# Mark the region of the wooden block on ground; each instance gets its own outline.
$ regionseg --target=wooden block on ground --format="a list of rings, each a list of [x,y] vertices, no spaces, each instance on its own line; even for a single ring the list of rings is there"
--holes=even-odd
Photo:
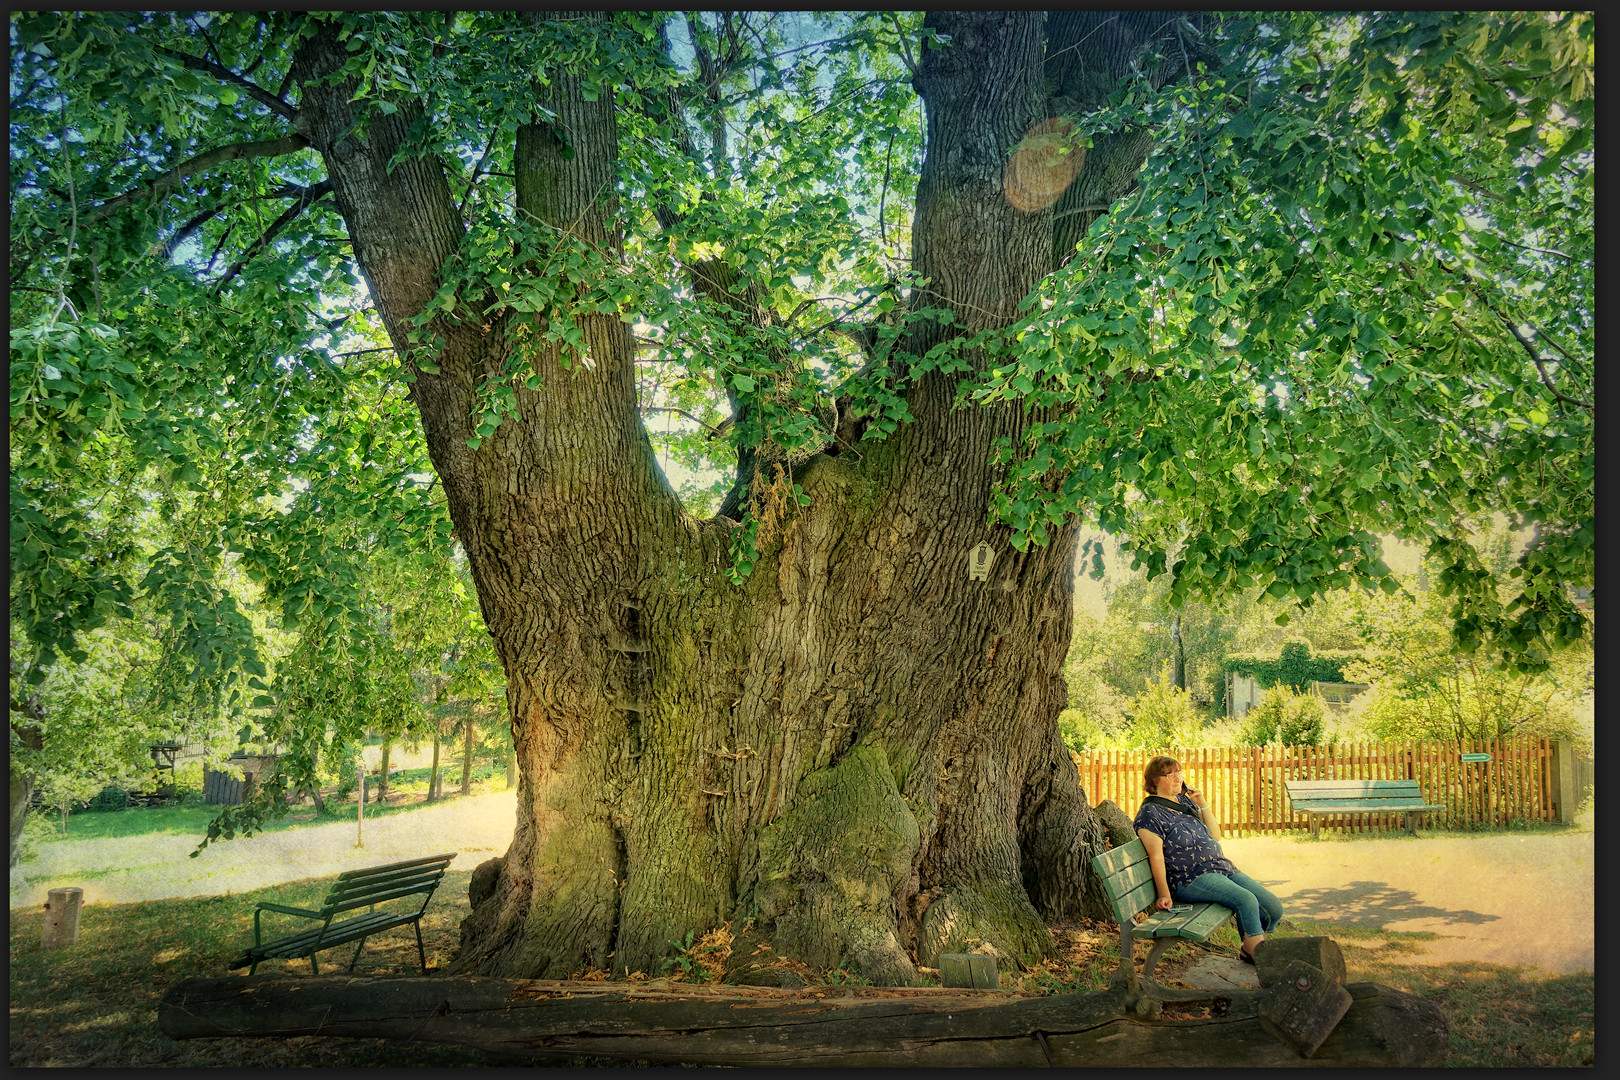
[[[999,974],[994,957],[983,954],[957,954],[940,954],[939,967],[943,987],[987,989],[999,989]]]
[[[1347,973],[1342,948],[1329,937],[1282,938],[1269,937],[1256,948],[1254,957],[1256,970],[1262,987],[1270,987],[1284,980],[1286,970],[1291,963],[1299,961],[1318,969],[1340,986],[1346,981]]]
[[[1261,1026],[1281,1042],[1295,1049],[1302,1057],[1310,1058],[1325,1041],[1349,1011],[1353,1000],[1350,992],[1320,969],[1299,961],[1291,961],[1283,970],[1283,976],[1261,999],[1258,1014]]]

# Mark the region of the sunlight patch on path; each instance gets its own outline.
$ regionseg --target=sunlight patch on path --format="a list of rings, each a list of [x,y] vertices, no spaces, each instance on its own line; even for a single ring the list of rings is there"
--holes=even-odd
[[[1408,932],[1428,931],[1442,936],[1420,944],[1408,962],[1426,964],[1466,961],[1532,966],[1556,975],[1595,970],[1594,879],[1594,832],[1466,837],[1426,832],[1420,838],[1333,840],[1314,843],[1254,836],[1227,839],[1222,846],[1238,867],[1264,884],[1282,900],[1287,915]]]

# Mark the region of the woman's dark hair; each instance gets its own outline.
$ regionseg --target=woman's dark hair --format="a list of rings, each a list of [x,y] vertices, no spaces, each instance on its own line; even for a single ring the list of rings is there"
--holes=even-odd
[[[1148,763],[1144,772],[1144,784],[1147,794],[1151,795],[1156,794],[1156,782],[1158,778],[1174,771],[1179,765],[1178,761],[1173,757],[1161,755],[1153,757]]]

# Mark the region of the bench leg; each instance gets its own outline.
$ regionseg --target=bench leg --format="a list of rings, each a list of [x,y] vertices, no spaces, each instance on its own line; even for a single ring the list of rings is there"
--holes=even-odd
[[[1134,963],[1134,939],[1128,926],[1121,926],[1119,949],[1121,956],[1121,969],[1124,974],[1129,994],[1134,997],[1138,990],[1138,981]]]
[[[1163,954],[1177,939],[1169,937],[1156,938],[1146,960],[1142,976],[1143,980],[1150,986],[1157,987],[1158,985],[1153,975],[1156,966]]]
[[[1313,839],[1319,837],[1320,820],[1320,816],[1313,814],[1309,816],[1310,834]]]
[[[367,938],[362,937],[360,940],[348,969],[351,973],[356,965],[366,942]]]
[[[316,952],[311,952],[310,957],[312,968],[312,974],[318,975],[318,963],[316,957]]]
[[[420,931],[420,925],[419,920],[412,924],[415,931],[419,952],[419,958],[423,975],[427,974],[425,959],[425,950],[422,937]]]

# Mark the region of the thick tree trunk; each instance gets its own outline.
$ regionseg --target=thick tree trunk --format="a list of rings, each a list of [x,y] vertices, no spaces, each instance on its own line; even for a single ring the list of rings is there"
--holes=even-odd
[[[1443,1065],[1448,1047],[1447,1025],[1441,1010],[1421,998],[1375,984],[1351,984],[1352,1007],[1308,1061],[1265,1030],[1259,1018],[1265,991],[1235,991],[1167,1004],[1157,1021],[1134,1017],[1119,991],[1033,997],[995,991],[842,989],[796,991],[680,984],[604,985],[600,983],[414,978],[367,980],[331,976],[290,982],[263,977],[186,980],[167,992],[159,1005],[159,1027],[172,1038],[322,1035],[460,1044],[499,1054],[602,1057],[676,1064],[771,1066],[1236,1067],[1295,1066],[1358,1067]]]
[[[932,373],[908,392],[915,422],[857,454],[816,455],[792,474],[813,502],[786,514],[742,587],[726,582],[733,520],[686,515],[658,467],[637,410],[632,340],[617,315],[582,314],[590,363],[566,362],[555,346],[504,325],[435,322],[437,372],[417,369],[412,392],[504,671],[520,777],[516,832],[509,852],[477,874],[454,970],[485,975],[562,977],[586,968],[652,972],[683,936],[736,920],[782,953],[827,969],[844,962],[878,984],[904,984],[941,952],[987,947],[1009,968],[1052,952],[1046,918],[1106,912],[1087,865],[1106,844],[1055,724],[1067,694],[1060,670],[1071,632],[1073,527],[1054,528],[1049,547],[1012,551],[1007,528],[986,526],[997,438],[1020,439],[1031,419],[1015,408],[954,409],[955,381]],[[1049,114],[1044,17],[1029,13],[930,14],[951,44],[928,52],[916,80],[927,106],[928,154],[919,185],[912,263],[932,283],[929,301],[958,310],[971,332],[1012,321],[1019,301],[1054,264],[1051,210],[1014,208],[1004,191],[1009,149]],[[354,135],[353,83],[321,81],[346,54],[326,27],[299,49],[303,125],[325,161],[370,289],[396,347],[413,367],[426,356],[406,337],[464,232],[439,163],[415,158],[389,166],[417,107],[372,117],[364,139]],[[617,252],[614,101],[560,69],[539,96],[555,119],[521,128],[516,141],[517,212],[564,242]],[[518,392],[519,414],[471,449],[477,385],[515,349],[544,386]],[[966,553],[983,540],[997,552],[990,581],[969,581]],[[951,330],[926,325],[907,345],[917,356]]]
[[[376,802],[380,805],[386,805],[389,789],[389,768],[392,739],[385,739],[382,745],[379,775],[376,797]]]

